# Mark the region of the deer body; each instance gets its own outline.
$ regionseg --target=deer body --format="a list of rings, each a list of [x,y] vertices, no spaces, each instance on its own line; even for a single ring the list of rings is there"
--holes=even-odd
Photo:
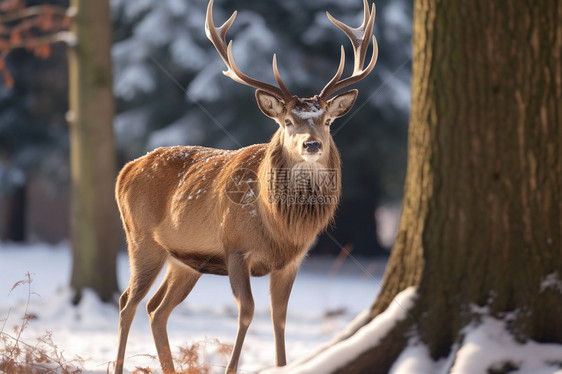
[[[336,173],[337,188],[322,192],[334,198],[331,204],[296,204],[284,206],[282,202],[270,203],[270,194],[294,194],[290,191],[268,191],[268,186],[274,182],[271,170],[291,170],[296,164],[282,156],[283,152],[276,133],[272,143],[254,145],[234,151],[220,150],[194,146],[160,148],[126,165],[122,170],[118,179],[116,193],[125,227],[131,239],[141,237],[154,242],[164,250],[160,254],[176,260],[201,273],[227,275],[226,260],[227,254],[233,251],[244,253],[251,275],[262,276],[301,259],[319,232],[326,227],[334,214],[340,192],[339,183],[339,157],[334,145],[333,152],[326,165],[308,165],[301,163],[300,168],[319,167]],[[257,197],[246,203],[236,200],[236,196],[229,197],[227,193],[238,190],[243,194]],[[248,178],[237,182],[233,177],[238,176]]]
[[[315,238],[332,221],[340,196],[340,157],[329,131],[333,120],[346,114],[354,104],[359,91],[353,90],[333,96],[339,90],[365,77],[375,65],[377,54],[376,42],[373,36],[373,55],[368,66],[363,68],[374,20],[374,12],[364,0],[364,23],[358,28],[352,29],[329,16],[332,21],[348,35],[354,48],[355,63],[352,76],[341,80],[345,60],[343,50],[337,73],[318,96],[303,99],[291,95],[281,80],[274,57],[273,68],[278,87],[258,81],[243,74],[235,65],[230,44],[226,44],[225,35],[234,20],[235,14],[218,29],[213,25],[211,0],[207,9],[206,32],[228,68],[225,74],[237,82],[257,88],[256,97],[260,110],[278,123],[279,127],[269,143],[254,145],[233,151],[191,146],[160,148],[125,165],[119,175],[116,186],[116,197],[127,238],[131,272],[130,282],[120,299],[119,343],[115,372],[122,373],[128,333],[138,305],[150,288],[163,266],[168,264],[164,281],[147,305],[152,332],[164,373],[175,372],[165,326],[171,311],[185,299],[203,273],[228,275],[239,312],[237,337],[226,373],[235,373],[246,332],[253,316],[254,306],[249,277],[270,274],[271,309],[276,349],[276,366],[286,365],[284,333],[288,299],[299,265]]]

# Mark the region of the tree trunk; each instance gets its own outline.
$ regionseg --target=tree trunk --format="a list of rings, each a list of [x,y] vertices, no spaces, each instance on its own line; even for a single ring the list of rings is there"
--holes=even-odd
[[[27,180],[22,184],[24,185],[14,186],[4,197],[0,196],[0,203],[2,203],[2,208],[0,208],[0,240],[3,240],[17,242],[24,242],[26,238],[26,216],[27,194]]]
[[[83,288],[91,288],[105,301],[109,301],[118,290],[116,276],[116,257],[119,241],[117,213],[113,195],[116,166],[113,132],[114,101],[113,100],[110,49],[112,42],[112,35],[108,0],[71,0],[71,7],[77,11],[72,20],[71,31],[77,36],[77,44],[69,49],[69,72],[70,78],[69,97],[70,107],[68,115],[70,126],[72,190],[71,225],[71,233],[73,252],[73,267],[71,285],[76,291],[75,302],[79,302]]]
[[[555,287],[540,289],[548,274],[562,274],[562,1],[505,0],[445,1],[417,0],[414,4],[414,26],[412,102],[409,136],[408,166],[401,222],[380,293],[372,308],[373,318],[387,309],[395,295],[409,286],[417,287],[418,298],[408,320],[400,324],[376,347],[367,350],[339,371],[347,373],[386,373],[407,342],[406,333],[416,332],[435,359],[449,355],[453,343],[463,342],[459,331],[475,317],[470,311],[470,305],[487,306],[491,315],[501,319],[503,312],[518,311],[510,330],[519,341],[562,342],[562,295]]]

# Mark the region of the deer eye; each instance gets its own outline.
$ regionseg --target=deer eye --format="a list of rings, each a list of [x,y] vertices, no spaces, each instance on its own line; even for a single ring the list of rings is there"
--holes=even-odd
[[[327,119],[325,122],[326,127],[327,126],[330,126],[332,122],[332,120],[331,119]]]
[[[293,124],[289,119],[285,119],[285,125],[288,126],[292,126]]]

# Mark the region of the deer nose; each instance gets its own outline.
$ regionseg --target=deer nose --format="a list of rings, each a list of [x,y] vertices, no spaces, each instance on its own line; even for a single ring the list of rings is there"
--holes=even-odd
[[[318,141],[307,141],[309,142],[304,142],[303,145],[307,152],[310,153],[317,153],[319,150],[321,146],[321,143]]]

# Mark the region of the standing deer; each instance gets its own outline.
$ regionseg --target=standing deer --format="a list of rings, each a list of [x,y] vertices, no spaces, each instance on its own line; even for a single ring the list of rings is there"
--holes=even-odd
[[[354,51],[354,68],[351,76],[341,80],[345,61],[343,45],[338,71],[318,96],[304,99],[291,95],[279,76],[275,55],[273,59],[273,70],[278,87],[256,80],[242,73],[235,64],[232,53],[232,40],[227,45],[225,37],[236,16],[236,12],[219,28],[214,27],[211,0],[207,8],[206,33],[227,66],[226,75],[235,81],[255,88],[258,106],[264,114],[278,122],[279,128],[269,143],[253,145],[234,151],[213,149],[195,146],[160,148],[125,165],[119,175],[116,186],[116,196],[127,238],[131,270],[130,283],[120,298],[119,344],[115,372],[122,373],[127,337],[137,306],[147,293],[164,264],[167,263],[167,271],[161,286],[146,306],[160,362],[165,373],[175,372],[166,330],[167,320],[172,310],[186,298],[202,274],[228,275],[239,312],[237,337],[226,373],[235,373],[246,333],[253,316],[254,306],[249,277],[270,274],[271,309],[276,351],[276,366],[286,365],[284,333],[288,300],[299,265],[316,237],[332,221],[340,194],[340,157],[330,133],[330,125],[334,119],[343,116],[352,108],[358,93],[355,89],[333,96],[336,92],[365,78],[374,67],[378,54],[376,39],[372,36],[373,49],[370,64],[363,68],[373,29],[375,10],[364,0],[364,21],[360,27],[352,28],[335,19],[328,13],[328,18],[350,38]]]

